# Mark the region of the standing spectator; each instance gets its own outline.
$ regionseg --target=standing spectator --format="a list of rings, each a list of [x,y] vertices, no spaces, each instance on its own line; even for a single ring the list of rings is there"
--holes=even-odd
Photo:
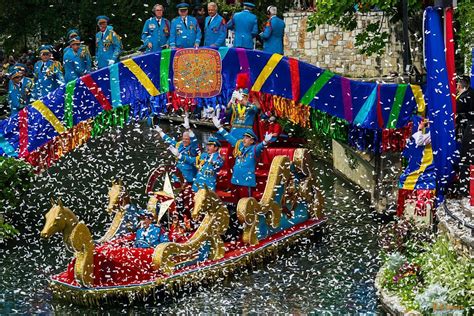
[[[202,35],[201,30],[196,19],[192,16],[188,16],[188,10],[189,4],[185,3],[181,3],[177,5],[179,16],[172,20],[171,25],[170,44],[171,48],[186,48],[199,47]]]
[[[9,77],[10,79],[8,91],[8,101],[11,111],[11,116],[16,115],[21,109],[30,104],[31,100],[31,94],[33,90],[33,81],[29,78],[24,77],[23,69],[19,67],[13,70]]]
[[[99,31],[96,35],[96,57],[99,69],[109,66],[119,61],[119,56],[122,50],[122,45],[120,36],[114,31],[112,26],[108,25],[109,19],[107,16],[99,16],[96,18],[99,29]]]
[[[204,33],[205,22],[206,18],[206,11],[204,5],[200,4],[196,4],[194,9],[193,11],[193,15],[196,19],[200,28],[202,34]],[[201,46],[203,46],[204,41],[204,37],[202,35],[200,45]]]
[[[170,23],[167,19],[163,17],[164,9],[163,5],[159,4],[155,4],[152,10],[154,17],[149,18],[145,23],[142,32],[141,38],[145,47],[145,52],[158,52],[165,48],[169,47],[170,27]]]
[[[208,12],[210,16],[206,17],[204,29],[204,46],[216,47],[220,47],[225,46],[225,40],[227,33],[227,25],[223,17],[218,14],[218,5],[214,2],[210,2],[208,5]]]
[[[263,42],[263,52],[283,54],[283,40],[285,25],[284,21],[277,16],[277,7],[273,6],[269,6],[267,9],[267,14],[269,19],[266,23],[264,29],[259,35]]]
[[[456,105],[457,104],[456,124],[458,132],[458,137],[461,141],[460,162],[460,195],[467,195],[469,191],[469,180],[470,176],[469,173],[470,165],[474,163],[474,92],[470,86],[470,81],[468,76],[462,76],[457,83],[457,91],[458,93]]]
[[[56,89],[61,85],[64,84],[64,77],[62,73],[62,69],[61,64],[57,61],[52,61],[52,51],[53,49],[51,45],[42,45],[39,50],[40,56],[40,60],[35,64],[34,71],[34,79],[35,81],[33,98],[38,99],[45,96]]]
[[[70,46],[66,52],[63,59],[65,75],[65,81],[68,82],[76,79],[90,72],[91,68],[90,55],[86,54],[88,51],[80,51],[81,45],[80,38],[76,37],[69,40]]]
[[[234,47],[237,47],[249,49],[254,49],[254,39],[258,32],[257,19],[256,15],[251,12],[255,6],[253,3],[248,2],[244,2],[244,10],[235,14],[227,24],[228,29],[235,29]]]

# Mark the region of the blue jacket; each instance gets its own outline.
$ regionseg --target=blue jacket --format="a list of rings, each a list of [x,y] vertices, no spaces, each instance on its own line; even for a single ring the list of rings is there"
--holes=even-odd
[[[34,88],[33,82],[30,78],[24,77],[18,85],[14,84],[14,82],[10,79],[8,90],[8,101],[11,111],[11,116],[12,116],[19,112],[23,108],[31,103],[31,94]]]
[[[230,132],[233,137],[240,140],[247,129],[253,129],[254,122],[257,114],[258,113],[258,109],[256,105],[249,103],[246,108],[238,104],[233,104],[231,108],[231,128]]]
[[[69,82],[91,72],[91,57],[88,48],[85,46],[81,46],[76,54],[73,49],[69,47],[64,50],[63,62],[65,74],[65,83]]]
[[[152,224],[147,229],[143,228],[139,228],[136,233],[135,246],[137,248],[147,248],[156,247],[158,244],[169,241],[166,231],[162,230],[158,225]]]
[[[192,187],[195,192],[204,187],[204,183],[210,189],[214,191],[216,190],[216,178],[217,174],[222,167],[224,162],[219,153],[218,152],[211,155],[205,153],[201,155],[194,158],[187,156],[182,155],[181,160],[185,161],[190,164],[195,163],[199,171],[198,172],[195,180]]]
[[[236,13],[233,17],[227,24],[228,29],[235,29],[234,47],[238,47],[250,49],[254,49],[254,39],[258,33],[257,18],[254,14],[247,10],[243,10],[243,11]]]
[[[34,93],[33,98],[38,99],[45,96],[56,89],[61,85],[64,84],[64,77],[62,72],[62,68],[60,63],[56,61],[50,60],[45,63],[44,64],[41,60],[36,62],[34,69]]]
[[[165,134],[162,139],[168,144],[177,148],[178,148],[179,152],[182,156],[188,156],[194,159],[193,162],[189,163],[183,159],[177,160],[176,166],[181,172],[186,182],[192,183],[193,182],[197,172],[197,169],[195,165],[195,159],[199,153],[199,148],[197,139],[195,136],[191,138],[191,144],[185,148],[181,141],[178,142],[173,138]]]
[[[284,51],[283,46],[283,38],[284,34],[285,24],[283,20],[276,16],[273,16],[266,22],[264,30],[260,35],[260,36],[263,41],[263,51],[265,52],[283,54]]]
[[[255,169],[257,161],[262,152],[264,148],[264,144],[262,143],[255,144],[248,147],[245,147],[241,139],[238,140],[226,131],[224,130],[217,132],[221,135],[233,146],[235,147],[234,151],[234,155],[236,159],[234,164],[232,177],[230,182],[235,185],[249,187],[256,187],[256,182]]]
[[[201,40],[202,35],[201,30],[196,19],[191,16],[187,16],[186,27],[181,17],[177,17],[171,21],[171,28],[170,37],[169,41],[171,48],[192,48],[195,44],[199,44]]]
[[[210,16],[206,17],[205,21],[204,40],[204,46],[211,46],[220,47],[225,46],[225,41],[227,34],[227,25],[223,17],[217,14],[216,15],[210,24],[209,22],[211,18]]]
[[[142,32],[141,38],[143,42],[147,52],[158,52],[162,50],[162,46],[169,45],[170,29],[170,22],[165,18],[161,18],[160,26],[156,17],[150,17],[145,23]],[[148,48],[148,43],[152,43],[152,49]]]
[[[98,64],[99,69],[109,66],[109,60],[113,60],[115,62],[119,62],[119,56],[122,50],[122,45],[120,36],[116,34],[112,26],[107,26],[104,34],[99,31],[96,35],[96,57]]]

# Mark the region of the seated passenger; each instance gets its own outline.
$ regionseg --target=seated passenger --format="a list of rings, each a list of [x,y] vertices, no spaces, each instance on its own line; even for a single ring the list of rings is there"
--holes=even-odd
[[[234,156],[236,159],[231,180],[231,183],[236,186],[236,190],[235,195],[238,199],[252,196],[252,188],[256,187],[256,180],[255,171],[257,160],[261,154],[264,148],[272,138],[272,134],[266,134],[262,143],[255,144],[257,138],[252,129],[247,129],[244,133],[242,139],[237,139],[230,134],[221,126],[220,121],[216,116],[212,119],[214,124],[218,129],[218,133],[228,141],[234,147]]]
[[[152,213],[148,212],[144,212],[139,215],[140,219],[140,228],[136,231],[135,246],[137,248],[147,248],[156,247],[158,244],[169,241],[168,237],[167,232],[160,228],[158,225],[152,224],[154,217]]]
[[[269,112],[264,113],[266,114],[261,114],[260,117],[259,126],[260,138],[263,138],[266,133],[268,133],[272,134],[272,137],[271,142],[275,142],[278,138],[282,132],[282,128],[281,126],[277,121],[276,117],[273,113]]]
[[[194,134],[190,128],[189,121],[188,117],[186,112],[185,120],[183,125],[187,131],[183,133],[182,137],[182,141],[177,142],[175,139],[165,134],[159,126],[154,127],[158,132],[163,140],[170,145],[169,150],[178,157],[177,153],[184,156],[188,156],[194,158],[199,155],[199,148],[197,139]],[[190,164],[185,161],[181,161],[177,160],[176,167],[179,169],[187,183],[192,184],[196,175],[197,170],[194,163]]]

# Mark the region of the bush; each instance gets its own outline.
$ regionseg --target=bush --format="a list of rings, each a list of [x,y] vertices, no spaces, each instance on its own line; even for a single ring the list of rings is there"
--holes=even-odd
[[[12,158],[8,158],[0,157],[0,212],[4,211],[7,205],[13,207],[17,206],[22,195],[30,189],[33,175],[31,166],[24,162],[24,161]]]

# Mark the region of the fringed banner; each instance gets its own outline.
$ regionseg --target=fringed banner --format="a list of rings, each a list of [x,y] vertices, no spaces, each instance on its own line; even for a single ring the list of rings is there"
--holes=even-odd
[[[399,129],[386,129],[382,130],[382,140],[381,144],[382,148],[382,152],[398,152],[403,151],[406,145],[407,141],[411,136],[412,132],[412,124],[411,122],[406,126]]]
[[[348,135],[348,122],[344,120],[330,115],[321,111],[312,109],[311,120],[313,131],[318,134],[330,138],[347,143]]]
[[[104,110],[108,111],[112,109],[112,107],[109,101],[105,95],[103,94],[102,90],[99,86],[94,80],[90,74],[87,74],[81,78],[82,81],[87,87],[92,94],[97,100]]]
[[[160,94],[159,90],[156,87],[151,80],[136,62],[132,59],[129,59],[122,61],[123,65],[129,69],[135,76],[145,89],[151,96],[156,96]]]
[[[111,91],[112,107],[115,108],[122,106],[122,103],[120,89],[119,65],[120,64],[114,64],[109,67],[110,75],[110,87]]]
[[[169,92],[169,72],[171,60],[171,51],[170,49],[166,49],[161,51],[160,66],[160,89],[162,93],[166,93]]]
[[[62,124],[61,122],[47,106],[40,100],[36,100],[31,104],[33,108],[34,108],[52,125],[58,134],[60,134],[66,131],[66,129]]]
[[[74,126],[73,115],[73,107],[74,93],[77,80],[76,79],[72,81],[71,81],[66,84],[65,96],[64,101],[65,99],[64,108],[64,122],[67,128],[71,128]]]
[[[333,73],[327,70],[325,70],[312,85],[301,99],[300,103],[305,105],[309,105],[311,102],[326,84],[334,75]]]
[[[91,137],[97,137],[103,134],[107,128],[112,127],[118,126],[123,127],[126,122],[128,121],[130,108],[127,106],[116,108],[111,111],[103,112],[95,118],[92,124]]]
[[[277,54],[273,54],[255,81],[252,90],[258,92],[260,91],[265,82],[270,76],[276,67],[283,57],[283,55]]]
[[[392,129],[396,128],[398,119],[402,105],[408,85],[404,84],[399,84],[397,88],[394,101],[391,110],[388,122],[386,128],[388,129]]]

